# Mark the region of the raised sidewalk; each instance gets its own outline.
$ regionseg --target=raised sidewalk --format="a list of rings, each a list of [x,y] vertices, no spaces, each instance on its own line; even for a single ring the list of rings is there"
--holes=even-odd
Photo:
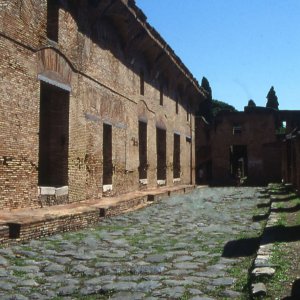
[[[154,202],[170,196],[187,193],[194,189],[195,185],[181,185],[173,187],[163,187],[156,189],[146,190],[133,192],[115,197],[106,197],[95,200],[84,201],[62,205],[58,205],[39,208],[29,208],[10,210],[4,210],[0,211],[0,244],[5,245],[9,245],[61,232],[76,230],[94,225],[100,222],[103,218],[123,213],[127,211],[134,210],[151,204]]]

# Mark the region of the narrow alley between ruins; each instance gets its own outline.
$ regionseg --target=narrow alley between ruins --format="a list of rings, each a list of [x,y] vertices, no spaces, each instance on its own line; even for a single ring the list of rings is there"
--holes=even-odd
[[[190,194],[172,197],[137,211],[104,220],[98,227],[70,233],[61,234],[39,240],[33,240],[26,244],[0,249],[0,278],[0,299],[6,299],[161,299],[243,299],[248,292],[243,287],[247,281],[248,270],[257,249],[257,243],[263,227],[263,222],[253,222],[252,216],[260,212],[256,205],[263,201],[257,188],[208,188],[196,189]],[[253,238],[253,243],[246,245],[242,242],[247,238]]]

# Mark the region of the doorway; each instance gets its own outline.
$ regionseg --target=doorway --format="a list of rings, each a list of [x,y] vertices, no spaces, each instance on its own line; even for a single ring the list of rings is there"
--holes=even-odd
[[[112,189],[112,177],[113,173],[112,154],[112,126],[109,124],[105,124],[104,122],[103,127],[103,186],[107,186],[105,187],[102,188],[106,191]]]
[[[180,164],[180,135],[175,133],[174,136],[173,153],[173,178],[176,179],[180,178],[180,173],[181,169]]]
[[[139,179],[142,180],[146,180],[147,178],[147,167],[148,169],[147,160],[147,123],[140,121],[139,120],[139,125],[138,129],[139,135]]]
[[[69,92],[48,83],[41,81],[40,84],[40,121],[39,144],[39,173],[38,182],[39,186],[59,187],[68,185],[68,157],[69,135]]]
[[[230,148],[230,166],[231,176],[235,179],[240,181],[242,179],[247,177],[248,171],[248,163],[247,150],[247,146],[245,145],[231,145]]]
[[[165,184],[166,176],[166,130],[158,128],[156,130],[156,136],[157,156],[157,180],[159,184]]]

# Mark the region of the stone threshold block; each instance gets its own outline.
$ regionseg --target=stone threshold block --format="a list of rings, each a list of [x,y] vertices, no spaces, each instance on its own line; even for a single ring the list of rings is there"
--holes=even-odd
[[[270,267],[257,267],[256,269],[255,267],[251,273],[254,277],[272,277],[275,273],[275,269]]]

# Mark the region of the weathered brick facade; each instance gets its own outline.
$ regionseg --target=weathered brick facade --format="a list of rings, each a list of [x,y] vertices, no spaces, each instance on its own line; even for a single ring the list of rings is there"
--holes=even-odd
[[[291,183],[300,193],[300,129],[300,111],[285,111],[281,114],[283,114],[283,118],[286,123],[286,133],[285,137],[283,141],[282,158],[282,177],[285,183]]]
[[[132,1],[118,0],[80,1],[24,0],[0,1],[0,161],[0,209],[40,206],[100,198],[104,195],[120,194],[161,184],[171,186],[179,183],[184,184],[194,183],[195,176],[194,125],[194,114],[199,102],[205,97],[194,78],[162,38],[146,21],[145,17]],[[158,182],[157,161],[163,162],[159,166],[165,169],[165,178]],[[146,135],[147,154],[141,149],[139,139]],[[165,141],[157,138],[158,129],[165,131]],[[139,126],[140,121],[147,126]],[[172,169],[175,162],[176,172]]]
[[[205,152],[205,160],[199,159],[198,169],[203,167],[204,171],[204,180],[209,176],[209,181],[215,184],[237,184],[240,178],[247,184],[254,185],[258,185],[281,180],[281,139],[277,129],[279,120],[276,112],[266,109],[257,108],[243,112],[221,112],[215,119],[209,130],[205,127],[200,119],[197,123],[202,132],[202,136],[205,133],[209,137],[208,141],[203,138],[197,143],[196,152],[202,152],[206,149],[211,150]],[[209,162],[209,167],[206,172],[205,163]]]
[[[212,124],[208,124],[203,117],[198,117],[196,123],[196,153],[197,183],[206,182],[216,184],[237,184],[241,181],[246,184],[253,185],[262,185],[271,182],[279,182],[283,180],[294,185],[298,190],[300,185],[300,152],[299,143],[300,111],[275,110],[262,107],[245,107],[245,112],[232,112],[224,111],[218,114]],[[202,176],[199,176],[200,169]]]

